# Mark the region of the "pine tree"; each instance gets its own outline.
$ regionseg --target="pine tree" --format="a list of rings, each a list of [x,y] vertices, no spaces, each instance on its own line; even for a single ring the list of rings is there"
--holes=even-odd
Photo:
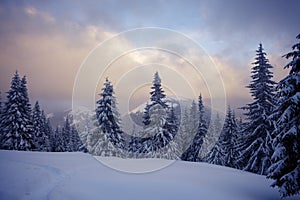
[[[219,137],[219,139],[211,151],[204,159],[204,161],[205,161],[212,164],[231,167],[235,167],[236,165],[237,151],[236,153],[237,135],[237,126],[235,117],[234,113],[230,108],[230,106],[228,106],[225,121],[223,128]],[[219,129],[219,122],[216,122],[216,124]]]
[[[57,127],[54,133],[54,139],[55,137],[53,151],[56,152],[62,152],[66,151],[64,140],[62,133],[62,129],[61,131],[59,127]]]
[[[247,110],[246,116],[248,121],[244,130],[243,129],[244,135],[244,139],[243,143],[240,147],[239,152],[241,152],[240,157],[238,161],[239,165],[243,166],[243,169],[252,172],[259,174],[266,174],[267,170],[271,163],[272,146],[271,145],[271,132],[273,127],[267,117],[272,113],[275,105],[274,98],[274,87],[275,83],[272,79],[273,73],[269,70],[273,68],[269,63],[268,59],[266,58],[266,54],[263,50],[262,46],[260,43],[256,56],[255,61],[252,68],[252,81],[247,87],[249,88],[254,101],[242,109]]]
[[[200,160],[199,157],[199,152],[203,143],[203,140],[207,132],[207,128],[206,123],[204,119],[204,108],[202,100],[202,96],[200,94],[198,102],[199,112],[199,122],[197,132],[192,142],[192,143],[186,151],[182,154],[181,159],[187,161],[191,161],[196,162]]]
[[[71,126],[70,142],[72,145],[72,151],[75,152],[79,151],[83,152],[87,152],[87,150],[84,145],[80,138],[79,134],[75,126],[73,126],[75,125]]]
[[[50,147],[49,140],[47,133],[45,132],[46,128],[45,126],[47,125],[45,120],[46,120],[43,112],[41,110],[38,101],[36,101],[32,114],[33,130],[35,141],[36,147],[38,151],[50,151]]]
[[[174,140],[175,135],[177,134],[178,128],[178,120],[176,115],[175,114],[173,106],[172,105],[168,114],[167,113],[166,121],[162,123],[162,127],[160,131],[159,129],[155,135],[154,134],[153,141],[149,140],[150,143],[150,141],[152,142],[148,145],[150,149],[149,151],[151,156],[152,157],[161,158],[174,160],[179,159],[180,155],[180,153],[178,145]]]
[[[123,137],[123,133],[120,127],[119,115],[116,108],[116,100],[113,94],[114,94],[113,87],[107,78],[103,86],[100,100],[97,101],[98,106],[96,110],[96,116],[98,121],[99,129],[96,129],[93,134],[95,135],[89,137],[91,138],[95,137],[99,139],[90,149],[98,155],[99,151],[103,145],[108,148],[100,151],[104,151],[105,155],[122,156],[122,150],[126,148],[125,141]]]
[[[209,125],[210,127],[208,130],[205,138],[200,152],[200,157],[205,161],[208,156],[213,149],[216,145],[219,139],[219,137],[221,134],[222,128],[221,119],[219,113],[217,113],[214,115],[216,116],[211,118],[215,120],[210,122],[213,123]]]
[[[161,80],[158,74],[158,72],[156,72],[154,76],[153,84],[151,87],[152,91],[150,93],[151,96],[150,97],[151,102],[149,105],[148,101],[144,110],[143,116],[143,120],[144,128],[148,128],[151,122],[151,110],[155,112],[158,109],[162,110],[163,109],[164,109],[166,113],[166,108],[168,108],[167,104],[166,104],[164,99],[166,96],[161,86]],[[155,105],[158,105],[162,108],[160,108],[157,106]],[[150,135],[146,133],[146,137],[148,135]],[[154,106],[155,106],[155,108],[151,108]]]
[[[62,136],[64,143],[64,147],[65,151],[70,152],[72,151],[72,146],[71,142],[73,141],[70,140],[71,136],[71,128],[69,116],[67,116],[65,122],[64,127],[62,129]]]
[[[0,91],[0,118],[1,116],[2,111],[3,113],[3,106],[2,97],[2,93]]]
[[[230,108],[230,106],[228,106],[228,108],[225,122],[223,130],[222,147],[225,156],[225,160],[224,165],[226,166],[235,168],[236,166],[236,160],[238,156],[238,152],[236,150],[238,134],[237,125],[234,112]]]
[[[144,126],[148,126],[150,123],[150,116],[149,112],[150,108],[150,106],[147,102],[145,109],[144,108],[143,118],[143,122]]]
[[[193,138],[197,132],[199,123],[199,111],[197,107],[197,106],[201,106],[200,105],[196,105],[198,104],[193,100],[191,105],[190,112],[190,118],[189,116],[190,124],[190,137],[192,137]],[[204,109],[203,111],[203,115],[204,115]],[[203,117],[205,116],[201,116]]]
[[[154,76],[153,85],[151,88],[153,90],[150,92],[151,96],[150,98],[152,103],[151,106],[157,104],[158,104],[164,108],[164,109],[168,108],[168,106],[164,100],[164,98],[167,96],[164,94],[164,90],[162,88],[161,84],[161,80],[158,74],[158,72],[156,72]]]
[[[104,84],[104,88],[102,89],[102,93],[100,94],[101,98],[101,99],[97,101],[98,106],[96,110],[96,114],[99,124],[100,127],[103,132],[108,135],[112,143],[118,148],[124,149],[124,142],[122,136],[120,132],[120,126],[119,128],[118,118],[116,117],[113,104],[114,104],[114,95],[113,97],[114,92],[113,87],[107,78]]]
[[[180,125],[179,134],[178,140],[177,142],[180,149],[181,154],[187,149],[190,143],[190,142],[189,138],[191,134],[190,133],[190,125],[189,110],[186,108],[185,108],[182,116],[182,120]]]
[[[210,152],[203,160],[204,161],[209,163],[212,164],[224,166],[225,164],[225,158],[224,160],[225,155],[221,145],[221,142],[218,141]]]
[[[277,186],[282,197],[284,197],[300,193],[300,42],[292,46],[293,51],[283,56],[288,59],[293,58],[284,68],[291,68],[289,74],[278,83],[276,96],[278,99],[278,105],[274,113],[269,117],[275,121],[275,129],[273,133],[276,136],[273,142],[275,150],[272,156],[272,164],[269,169],[268,177],[275,180],[272,185],[273,187]],[[300,40],[300,33],[296,38]]]
[[[20,80],[18,72],[16,72],[12,80],[10,90],[8,91],[7,100],[4,107],[4,111],[2,115],[2,127],[1,148],[11,150],[26,150],[26,151],[34,149],[34,140],[32,131],[31,112],[27,90],[26,83],[26,78],[24,77]]]
[[[2,116],[3,110],[4,108],[3,107],[2,96],[0,91],[0,141],[1,141],[3,140],[1,139],[2,133],[1,135],[2,131]],[[0,147],[1,146],[1,142],[0,143]]]
[[[54,150],[55,152],[56,142],[55,140],[58,139],[55,136],[54,130],[53,129],[49,118],[46,118],[45,129],[45,134],[47,135],[49,142],[49,151],[53,152]]]

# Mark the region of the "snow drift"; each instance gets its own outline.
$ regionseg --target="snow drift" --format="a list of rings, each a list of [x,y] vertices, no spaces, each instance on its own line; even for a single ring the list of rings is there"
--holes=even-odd
[[[111,199],[128,199],[132,200],[139,199],[204,199],[257,200],[273,200],[280,199],[279,193],[274,189],[270,187],[271,181],[262,176],[229,168],[203,163],[195,163],[176,161],[167,167],[153,172],[136,174],[117,171],[106,166],[90,155],[82,153],[59,153],[4,151],[0,151],[0,199],[102,199],[106,200]],[[104,158],[119,165],[130,166],[133,162],[138,162],[139,166],[146,165],[160,161],[157,159],[147,159],[135,160],[115,158]],[[299,195],[288,199],[299,199]]]

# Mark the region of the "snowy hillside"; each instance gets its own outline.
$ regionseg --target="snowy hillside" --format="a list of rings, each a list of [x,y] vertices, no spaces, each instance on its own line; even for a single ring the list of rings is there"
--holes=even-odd
[[[0,151],[0,199],[106,199],[128,199],[132,200],[137,199],[203,199],[258,200],[273,200],[280,199],[279,194],[276,190],[269,187],[271,182],[264,177],[257,175],[232,169],[203,163],[190,163],[177,161],[165,168],[151,173],[133,174],[120,172],[107,167],[88,154],[78,153],[53,153],[31,152],[5,151]],[[128,166],[133,163],[137,162],[141,166],[145,164],[159,162],[159,160],[124,160],[116,158],[104,158],[122,166]],[[289,199],[299,199],[299,195]]]

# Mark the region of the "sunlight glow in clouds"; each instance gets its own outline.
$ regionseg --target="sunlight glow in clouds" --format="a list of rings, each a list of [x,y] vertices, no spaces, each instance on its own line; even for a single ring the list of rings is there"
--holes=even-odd
[[[274,74],[276,82],[287,73],[283,68],[287,61],[281,56],[290,50],[296,36],[299,32],[298,20],[300,16],[298,10],[300,2],[296,0],[291,0],[287,2],[283,0],[266,0],[240,1],[234,0],[172,1],[172,3],[157,1],[108,1],[104,0],[83,2],[77,1],[15,1],[0,1],[0,68],[1,72],[0,83],[0,89],[3,98],[9,87],[10,80],[15,70],[28,76],[29,92],[32,100],[39,100],[44,108],[49,111],[66,109],[71,107],[71,97],[73,85],[77,71],[89,52],[98,44],[120,32],[133,28],[152,27],[159,27],[172,29],[183,33],[191,37],[203,46],[216,63],[223,78],[229,102],[237,108],[249,102],[248,90],[244,87],[250,82],[250,69],[258,44],[262,42],[271,64],[275,67]],[[180,58],[175,59],[165,55],[156,55],[152,52],[133,52],[115,63],[119,65],[120,71],[126,71],[132,64],[136,65],[148,62],[161,63],[175,68],[178,72],[188,74],[187,77],[193,81],[192,75]],[[147,71],[146,77],[151,81],[153,74]],[[203,83],[198,83],[197,92],[203,89]],[[115,72],[111,73],[112,80]],[[99,83],[101,88],[102,83],[100,79]]]

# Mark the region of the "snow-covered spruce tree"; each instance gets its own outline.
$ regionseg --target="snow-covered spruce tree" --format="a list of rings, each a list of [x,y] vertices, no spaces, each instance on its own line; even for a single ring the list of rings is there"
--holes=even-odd
[[[1,140],[2,133],[1,135],[2,131],[2,119],[3,107],[2,96],[0,91],[0,147],[1,145],[2,138]]]
[[[155,135],[158,131],[158,127],[162,128],[166,120],[168,108],[169,108],[165,101],[165,99],[166,95],[165,95],[161,85],[161,80],[158,74],[158,72],[157,71],[154,75],[153,84],[151,87],[152,91],[150,93],[150,105],[148,102],[147,104],[144,111],[143,116],[144,132],[142,133],[143,137],[151,137]],[[159,120],[163,120],[160,123]]]
[[[62,129],[62,139],[63,137],[65,151],[70,152],[71,152],[73,148],[72,147],[73,144],[71,143],[72,141],[70,140],[71,136],[71,126],[69,116],[67,116],[65,122],[64,127]]]
[[[190,132],[189,132],[191,139],[195,137],[194,136],[198,129],[199,121],[200,117],[199,119],[199,108],[198,110],[197,106],[200,108],[199,106],[201,105],[197,105],[197,104],[193,99],[190,109],[190,115],[189,119],[190,123],[189,124],[190,128]],[[204,107],[203,109],[203,115],[204,115]],[[203,117],[205,116],[203,116],[201,116]]]
[[[178,142],[179,149],[181,153],[185,151],[188,147],[189,143],[188,139],[190,134],[190,126],[189,121],[190,123],[189,114],[189,110],[186,108],[185,108],[182,115],[181,123],[179,128],[178,139],[177,144]]]
[[[49,142],[49,151],[53,152],[54,150],[55,152],[56,139],[54,131],[52,127],[50,119],[45,116],[44,111],[42,111],[42,117],[44,114],[45,123],[45,127],[44,125],[45,130],[46,131],[44,131],[47,136],[48,136]]]
[[[62,130],[58,127],[57,127],[54,133],[54,139],[55,137],[53,151],[56,152],[62,152],[66,151],[65,146],[64,139],[62,134]]]
[[[166,96],[164,93],[164,89],[163,91],[161,84],[161,80],[158,74],[158,72],[156,72],[154,76],[153,85],[151,88],[153,90],[150,92],[151,98],[150,96],[151,102],[150,108],[153,105],[158,104],[164,108],[164,109],[168,108],[168,106],[164,100]]]
[[[169,108],[165,100],[166,95],[165,95],[161,85],[161,80],[157,71],[154,75],[153,84],[151,88],[153,90],[150,92],[151,98],[150,96],[151,103],[146,106],[144,114],[144,124],[143,135],[145,139],[139,139],[131,141],[130,148],[134,148],[138,151],[142,153],[142,157],[153,157],[169,159],[178,159],[180,155],[179,150],[178,144],[173,140],[178,130],[178,120],[175,114],[174,108]]]
[[[143,124],[146,126],[150,124],[150,116],[149,112],[150,108],[150,106],[147,102],[145,109],[144,108],[143,119]]]
[[[27,90],[26,84],[26,80],[25,76],[21,81],[17,71],[12,79],[10,90],[8,91],[7,100],[4,106],[4,111],[2,115],[2,126],[1,149],[16,150],[27,150],[25,151],[31,150],[35,148],[33,134],[32,129],[31,114],[31,110]]]
[[[270,118],[275,120],[275,129],[273,133],[276,137],[273,141],[273,145],[275,150],[272,156],[272,164],[269,169],[269,172],[267,177],[275,180],[272,185],[273,187],[277,186],[282,197],[294,195],[300,193],[300,42],[292,46],[293,51],[283,56],[288,59],[293,58],[284,68],[291,68],[289,74],[278,83],[276,96],[278,99],[278,106]],[[300,33],[296,38],[300,40]]]
[[[175,114],[173,106],[171,106],[170,110],[167,114],[167,117],[165,122],[163,122],[162,130],[159,130],[154,137],[154,141],[153,141],[152,145],[159,147],[156,149],[153,148],[150,152],[152,152],[153,156],[154,157],[168,159],[175,160],[180,158],[180,153],[178,145],[174,140],[174,136],[177,134],[178,128],[178,120],[176,115]]]
[[[216,117],[211,117],[215,120],[209,122],[212,124],[208,125],[211,127],[208,130],[203,142],[202,147],[200,151],[200,158],[203,158],[203,162],[204,161],[216,145],[218,141],[222,130],[222,126],[221,119],[219,113],[214,114],[213,112],[212,114],[216,115],[214,116]]]
[[[75,152],[79,152],[77,151],[83,152],[87,152],[87,148],[86,150],[85,146],[81,140],[79,136],[79,134],[75,126],[76,125],[72,125],[71,127],[70,138],[70,144],[72,144],[72,151]]]
[[[40,108],[38,101],[36,101],[35,105],[32,112],[33,131],[35,140],[36,148],[37,151],[50,151],[50,147],[48,135],[45,133],[46,125],[45,117]]]
[[[237,153],[235,147],[236,143],[237,131],[237,127],[235,117],[233,112],[230,108],[230,106],[228,106],[228,107],[223,128],[219,137],[219,139],[208,155],[203,159],[205,161],[212,164],[224,166],[235,167],[235,162],[237,157]],[[219,126],[219,123],[215,125]]]
[[[200,160],[199,157],[199,152],[203,143],[203,140],[207,132],[207,128],[206,123],[204,119],[204,108],[201,94],[199,97],[198,103],[199,113],[198,119],[199,117],[199,123],[198,125],[197,132],[195,135],[191,144],[185,152],[181,155],[181,159],[187,161],[191,161],[196,162]]]
[[[114,92],[113,87],[108,79],[105,80],[104,86],[100,95],[100,100],[97,101],[98,106],[96,110],[96,115],[98,126],[89,137],[89,141],[91,142],[91,139],[94,138],[95,143],[88,146],[88,150],[94,155],[109,156],[115,156],[122,157],[122,150],[125,149],[125,141],[123,137],[123,133],[120,127],[119,116],[116,107],[116,100],[114,96],[113,97]]]
[[[2,97],[2,93],[0,91],[0,115],[3,111],[3,104]]]
[[[185,108],[183,113],[179,131],[178,139],[177,144],[178,142],[179,149],[181,152],[181,154],[186,151],[189,146],[191,143],[197,131],[198,123],[199,120],[198,113],[197,105],[193,99],[191,106],[186,108]]]
[[[230,106],[228,106],[225,122],[223,129],[222,148],[225,156],[225,160],[224,165],[229,167],[236,168],[236,160],[238,156],[238,153],[236,149],[238,134],[237,124],[236,121],[234,111],[230,109]]]
[[[253,98],[253,102],[241,108],[247,110],[246,115],[248,121],[243,132],[243,144],[241,144],[239,149],[240,155],[238,163],[244,170],[259,174],[265,175],[271,163],[272,148],[271,141],[272,123],[268,119],[269,115],[273,112],[275,104],[274,97],[274,87],[275,83],[272,79],[273,73],[269,70],[273,68],[269,63],[265,53],[261,44],[260,43],[256,56],[252,69],[252,80],[248,87]]]

